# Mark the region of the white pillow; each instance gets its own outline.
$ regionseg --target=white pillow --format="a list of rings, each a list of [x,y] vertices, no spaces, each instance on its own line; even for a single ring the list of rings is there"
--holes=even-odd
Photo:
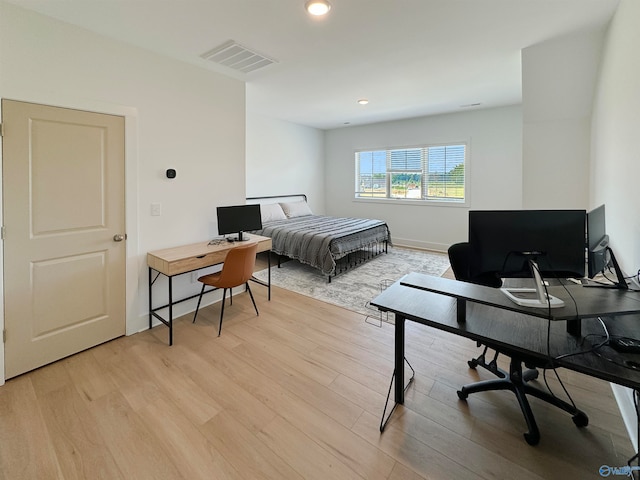
[[[261,218],[262,224],[269,222],[277,220],[282,220],[286,219],[285,213],[284,213],[280,204],[276,203],[270,204],[260,204]]]
[[[304,200],[301,201],[285,203],[279,203],[283,211],[287,218],[292,218],[296,217],[312,215],[313,214],[308,205]]]

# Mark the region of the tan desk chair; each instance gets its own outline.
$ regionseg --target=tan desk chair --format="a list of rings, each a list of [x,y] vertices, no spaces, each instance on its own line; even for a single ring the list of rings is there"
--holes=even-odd
[[[257,249],[257,243],[251,243],[251,244],[234,247],[227,254],[221,271],[216,273],[206,275],[197,279],[203,284],[193,321],[195,322],[203,294],[206,286],[209,286],[223,289],[223,296],[221,304],[221,308],[218,337],[220,336],[223,318],[226,293],[230,289],[230,304],[232,304],[232,288],[245,284],[247,292],[248,291],[257,315],[259,315],[257,307],[248,282],[252,276],[254,271]]]

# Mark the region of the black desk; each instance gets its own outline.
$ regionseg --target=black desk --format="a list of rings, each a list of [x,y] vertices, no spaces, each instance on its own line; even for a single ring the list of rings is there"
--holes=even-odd
[[[615,316],[640,313],[640,294],[634,291],[611,289],[587,288],[575,284],[548,286],[548,293],[564,301],[564,306],[560,308],[534,308],[521,306],[511,301],[499,289],[438,277],[415,273],[410,273],[401,280],[402,285],[457,298],[458,302],[458,320],[464,323],[466,301],[472,302],[555,321],[566,321],[567,331],[577,336],[581,334],[580,330],[581,320],[585,318],[595,318],[605,316]]]
[[[404,403],[405,381],[404,369],[405,355],[404,339],[405,331],[405,321],[409,320],[471,339],[490,346],[495,346],[550,361],[553,366],[565,368],[634,389],[640,389],[640,369],[631,369],[623,362],[636,361],[640,366],[640,355],[619,354],[608,347],[602,347],[600,357],[592,353],[562,357],[561,355],[587,351],[600,340],[582,343],[582,337],[567,334],[565,321],[550,321],[541,314],[529,313],[530,308],[519,307],[508,300],[509,304],[502,307],[497,298],[494,303],[481,295],[485,288],[502,295],[494,289],[451,280],[417,274],[409,274],[378,295],[371,303],[382,311],[395,313],[395,347],[394,392],[396,405]],[[640,315],[614,311],[615,317],[601,315],[611,335],[639,337],[640,332]],[[583,336],[604,334],[603,330],[597,318],[581,317]],[[640,312],[640,303],[632,294],[606,290],[608,294],[621,299],[623,305],[637,305],[634,312]],[[459,321],[458,306],[460,297],[471,301],[466,307],[464,321]],[[575,311],[573,316],[558,311],[555,320],[559,320],[561,315],[567,315],[566,319],[575,319]],[[403,286],[408,282],[415,284],[420,283],[423,288]],[[604,290],[583,289],[594,293],[598,297]],[[581,297],[583,292],[576,292],[576,298]],[[383,417],[381,432],[386,422]]]

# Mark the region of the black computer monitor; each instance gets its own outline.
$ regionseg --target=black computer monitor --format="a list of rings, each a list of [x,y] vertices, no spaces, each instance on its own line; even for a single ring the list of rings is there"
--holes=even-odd
[[[629,287],[623,273],[609,244],[609,237],[606,232],[605,211],[605,206],[601,205],[587,213],[587,242],[588,246],[587,255],[587,262],[588,266],[587,273],[590,279],[612,267],[616,276],[615,280],[610,280],[612,284],[591,284],[588,286],[596,286],[623,289],[628,289]]]
[[[258,230],[262,229],[261,213],[259,204],[253,205],[242,205],[217,207],[217,211],[218,233],[221,235],[238,234],[233,240],[242,241],[249,239],[243,236],[243,232],[248,231]]]
[[[602,205],[588,212],[587,217],[588,268],[588,277],[592,278],[599,273],[603,272],[607,266],[608,262],[607,249],[609,245],[609,237],[606,233],[605,212],[605,206]]]
[[[554,278],[585,277],[585,235],[586,210],[501,210],[499,211],[469,211],[469,240],[472,258],[471,259],[471,275],[494,272],[503,278],[519,278],[532,276],[528,260],[536,260],[541,276]]]
[[[491,211],[469,211],[470,272],[471,276],[493,274],[501,278],[534,278],[535,289],[503,289],[507,295],[517,291],[519,298],[510,298],[518,304],[534,307],[558,307],[563,305],[560,300],[546,297],[543,279],[556,278],[583,278],[585,274],[586,228],[586,210],[493,210]]]

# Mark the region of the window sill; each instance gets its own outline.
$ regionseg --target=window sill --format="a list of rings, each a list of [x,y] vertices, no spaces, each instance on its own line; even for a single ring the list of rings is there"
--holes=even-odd
[[[467,208],[469,207],[469,200],[455,201],[427,200],[407,199],[370,198],[361,198],[357,197],[352,200],[356,203],[372,203],[376,204],[399,205],[429,206],[440,207]]]

